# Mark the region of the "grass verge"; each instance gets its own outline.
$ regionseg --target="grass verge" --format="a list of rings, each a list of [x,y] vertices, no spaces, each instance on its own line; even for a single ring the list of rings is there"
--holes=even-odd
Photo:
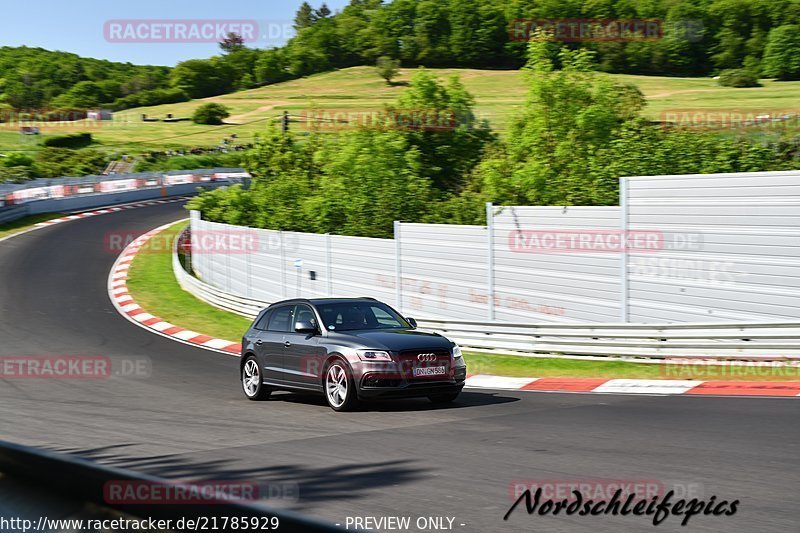
[[[761,381],[779,381],[800,380],[800,367],[782,368],[767,366],[698,366],[651,364],[620,361],[591,361],[568,359],[526,357],[496,354],[466,353],[465,357],[470,373],[517,377],[567,377],[590,378],[671,379]],[[248,319],[216,308],[194,297],[181,288],[172,272],[171,253],[139,253],[129,268],[127,283],[129,292],[138,304],[148,312],[176,325],[207,335],[238,342],[250,323]],[[160,246],[159,250],[171,250],[171,244],[175,237],[189,222],[184,221],[175,224],[163,232],[161,242],[170,246]]]
[[[0,239],[16,233],[27,230],[37,223],[46,221],[62,217],[64,213],[44,213],[40,214],[31,215],[9,222],[0,225]]]
[[[137,303],[149,313],[171,323],[203,334],[238,342],[250,324],[250,320],[241,316],[220,310],[201,301],[182,289],[173,275],[171,253],[171,245],[175,237],[189,222],[183,221],[173,225],[162,233],[163,239],[160,243],[170,246],[159,246],[159,251],[151,253],[143,252],[136,256],[129,269],[127,283],[129,292]]]
[[[560,377],[593,378],[660,379],[714,381],[800,381],[800,367],[780,367],[765,363],[752,365],[730,364],[717,365],[670,363],[665,364],[639,363],[623,361],[593,361],[566,359],[523,357],[511,355],[471,353],[466,356],[470,373],[518,377]]]

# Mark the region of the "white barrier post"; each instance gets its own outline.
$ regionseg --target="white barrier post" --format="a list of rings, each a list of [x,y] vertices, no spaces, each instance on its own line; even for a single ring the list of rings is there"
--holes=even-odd
[[[281,290],[282,297],[286,298],[287,294],[286,277],[285,253],[283,231],[279,229],[278,234],[279,238],[280,260],[280,268]]]
[[[252,255],[256,247],[261,246],[257,238],[255,238],[255,230],[251,228],[248,228],[248,237],[252,237],[252,241],[248,240],[245,242],[251,242],[255,243],[254,245],[246,244],[245,255],[245,261],[246,291],[245,293],[248,298],[252,296],[252,280],[251,267]]]
[[[395,264],[396,286],[396,303],[398,312],[402,313],[402,309],[403,305],[402,300],[402,277],[401,258],[402,254],[401,245],[401,221],[394,221],[394,229],[395,251],[396,257]]]
[[[488,310],[488,320],[492,321],[495,320],[495,301],[494,248],[494,226],[493,219],[494,215],[493,204],[487,201],[486,206],[487,249],[487,280]]]
[[[332,250],[331,237],[330,233],[325,233],[326,251],[326,282],[327,292],[328,296],[333,296],[332,264]]]
[[[228,293],[232,293],[232,281],[233,275],[230,256],[231,256],[229,245],[231,241],[231,230],[232,226],[225,224],[225,241],[227,245],[228,249],[227,250],[223,249],[223,252],[225,256],[226,276],[225,285]]]
[[[620,252],[620,321],[626,324],[629,320],[629,309],[628,300],[629,296],[628,285],[628,257],[627,244],[628,222],[628,186],[629,180],[625,177],[621,177],[619,198],[620,206],[620,229],[623,246]]]

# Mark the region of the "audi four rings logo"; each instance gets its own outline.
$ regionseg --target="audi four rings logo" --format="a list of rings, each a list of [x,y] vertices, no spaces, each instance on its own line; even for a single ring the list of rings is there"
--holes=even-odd
[[[431,362],[436,360],[436,358],[435,354],[431,353],[427,353],[423,354],[418,354],[416,358],[420,361],[424,361]]]

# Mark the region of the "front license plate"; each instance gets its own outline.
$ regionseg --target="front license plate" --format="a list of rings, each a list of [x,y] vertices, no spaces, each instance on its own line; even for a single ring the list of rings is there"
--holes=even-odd
[[[447,366],[435,366],[433,367],[420,367],[414,369],[414,376],[416,377],[445,375],[447,372]]]

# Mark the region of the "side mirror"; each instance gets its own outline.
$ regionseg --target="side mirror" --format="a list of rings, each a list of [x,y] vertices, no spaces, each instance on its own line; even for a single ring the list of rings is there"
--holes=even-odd
[[[414,318],[408,317],[406,319],[409,324],[415,329],[417,328],[417,322]]]
[[[314,334],[317,332],[317,327],[312,322],[308,321],[296,321],[294,328],[295,332],[299,333]]]

